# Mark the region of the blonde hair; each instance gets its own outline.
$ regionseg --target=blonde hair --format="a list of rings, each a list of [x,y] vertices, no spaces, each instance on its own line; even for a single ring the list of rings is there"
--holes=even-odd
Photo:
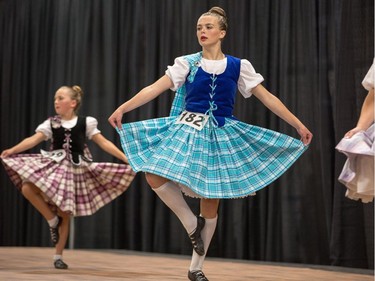
[[[226,13],[225,12],[222,8],[215,6],[216,7],[212,7],[208,12],[202,14],[201,16],[214,16],[218,18],[219,26],[220,30],[228,31],[227,30],[228,26]]]
[[[59,89],[66,89],[69,91],[71,99],[76,101],[76,107],[74,108],[74,112],[77,113],[81,105],[83,95],[83,91],[80,86],[75,85],[73,86],[63,86]]]

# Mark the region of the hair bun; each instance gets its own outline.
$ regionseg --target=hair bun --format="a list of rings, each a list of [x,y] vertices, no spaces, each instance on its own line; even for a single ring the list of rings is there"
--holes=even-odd
[[[83,95],[83,91],[80,86],[76,85],[75,85],[73,86],[72,87],[72,88],[76,93],[82,97]]]
[[[225,18],[226,18],[226,14],[224,10],[225,9],[223,9],[220,7],[214,6],[216,7],[212,7],[209,11],[209,13],[215,13]]]

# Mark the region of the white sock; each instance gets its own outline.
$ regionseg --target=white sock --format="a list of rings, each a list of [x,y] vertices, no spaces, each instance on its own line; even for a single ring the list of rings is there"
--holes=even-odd
[[[58,218],[56,215],[53,219],[49,220],[47,220],[48,223],[50,227],[56,227],[58,223]]]
[[[62,255],[54,255],[53,258],[54,261],[61,259],[62,261]]]
[[[205,225],[201,232],[201,236],[204,243],[205,255],[201,256],[199,256],[194,250],[193,253],[191,263],[189,270],[192,271],[202,270],[204,261],[211,241],[216,228],[218,216],[214,217],[216,218],[209,219],[205,219]]]
[[[171,181],[170,181],[157,188],[153,189],[162,201],[174,212],[181,222],[188,233],[189,234],[195,231],[197,224],[197,219],[184,198],[180,188],[178,185]]]

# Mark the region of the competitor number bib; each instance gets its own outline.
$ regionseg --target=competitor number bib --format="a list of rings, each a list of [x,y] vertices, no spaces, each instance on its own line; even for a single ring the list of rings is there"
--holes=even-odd
[[[51,159],[55,161],[55,162],[59,162],[64,159],[66,155],[66,151],[64,149],[60,149],[51,151],[46,151],[41,149],[40,151],[43,156]]]
[[[209,116],[201,113],[197,113],[185,111],[183,111],[176,122],[176,124],[184,124],[192,127],[198,130],[202,130],[203,126],[204,127],[208,120]]]

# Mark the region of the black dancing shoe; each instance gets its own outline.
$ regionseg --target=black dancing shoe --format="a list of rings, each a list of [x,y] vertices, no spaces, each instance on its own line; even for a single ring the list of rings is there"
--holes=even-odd
[[[201,232],[205,225],[205,220],[203,217],[199,216],[197,216],[197,226],[194,232],[195,233],[190,234],[189,237],[191,241],[193,248],[198,255],[203,256],[205,253],[204,247],[204,243],[201,237]]]
[[[188,272],[188,276],[189,280],[194,281],[209,281],[204,274],[203,271],[199,270],[195,271],[190,271]]]
[[[57,269],[68,269],[68,265],[67,264],[62,261],[64,260],[58,259],[54,261],[54,267]]]
[[[50,232],[51,239],[53,244],[56,245],[58,243],[59,239],[59,228],[62,222],[62,218],[58,216],[57,219],[58,217],[58,222],[56,226],[55,227],[51,227],[49,228]]]

